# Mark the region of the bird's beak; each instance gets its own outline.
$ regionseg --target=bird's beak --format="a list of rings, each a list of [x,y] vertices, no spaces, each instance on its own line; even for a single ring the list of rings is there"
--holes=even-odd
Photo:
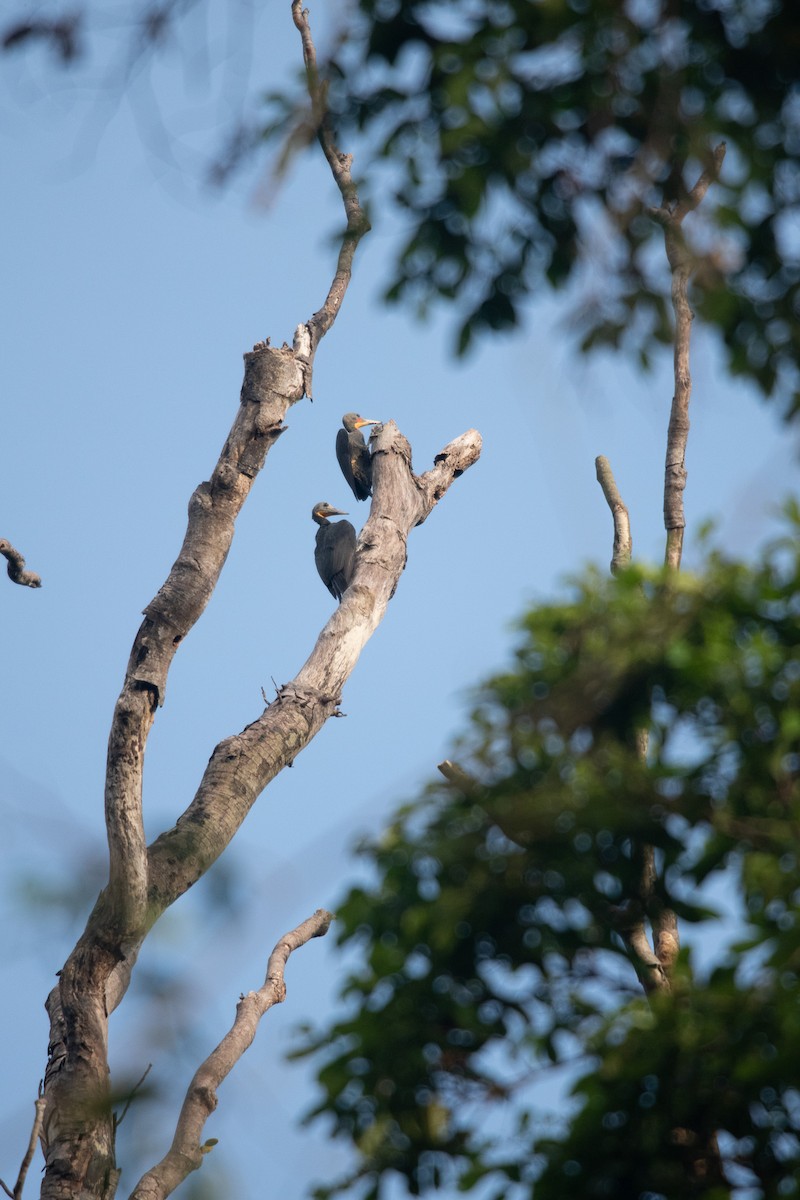
[[[364,426],[371,425],[376,425],[380,423],[379,421],[375,420],[359,419],[356,423],[356,428],[360,428]]]
[[[327,515],[350,515],[347,511],[343,510],[339,510],[332,507],[327,510]]]

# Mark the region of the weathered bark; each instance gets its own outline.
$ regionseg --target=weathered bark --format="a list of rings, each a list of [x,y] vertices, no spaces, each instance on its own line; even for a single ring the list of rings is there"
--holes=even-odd
[[[159,705],[163,702],[168,671],[178,647],[206,607],[230,549],[235,521],[269,450],[282,431],[285,411],[303,395],[303,368],[289,348],[277,350],[262,344],[245,356],[245,373],[238,412],[210,480],[197,488],[189,504],[188,527],[182,548],[162,588],[148,607],[132,648],[123,688],[114,710],[108,745],[105,806],[109,851],[109,882],[90,917],[87,928],[64,967],[47,1005],[51,1023],[50,1052],[45,1081],[47,1105],[42,1138],[47,1166],[42,1196],[113,1196],[116,1179],[113,1120],[108,1101],[107,1038],[108,982],[118,965],[125,985],[116,984],[114,1004],[121,998],[139,946],[154,917],[148,906],[148,865],[142,815],[142,775],[146,742]]]
[[[453,481],[478,459],[481,437],[473,430],[463,435],[438,454],[433,468],[419,479],[411,473],[409,445],[392,421],[373,433],[373,498],[370,516],[358,538],[355,570],[350,586],[318,638],[311,655],[291,683],[285,684],[261,716],[239,734],[224,740],[215,748],[195,798],[173,828],[159,837],[149,851],[151,913],[158,914],[193,884],[226,847],[265,786],[300,752],[338,709],[343,685],[354,668],[364,645],[380,623],[405,565],[407,533],[425,519]]]
[[[718,177],[725,154],[724,142],[715,149],[711,163],[679,203],[650,210],[650,215],[663,227],[666,252],[672,279],[671,293],[675,321],[674,340],[674,390],[667,437],[664,496],[664,520],[667,533],[666,564],[677,571],[681,561],[685,523],[683,497],[687,476],[685,460],[689,429],[689,404],[691,395],[690,348],[692,313],[688,298],[688,286],[694,265],[681,228],[685,217],[700,204],[712,182]],[[658,884],[654,847],[641,843],[632,849],[638,866],[638,893],[611,913],[614,926],[624,942],[646,992],[663,991],[670,988],[670,975],[679,951],[679,932],[676,914],[663,902]],[[628,513],[621,499],[607,459],[596,458],[597,477],[613,516],[615,533],[611,569],[615,573],[630,559],[632,543]],[[642,729],[637,732],[637,753],[644,762],[648,751],[648,730]],[[652,947],[647,937],[646,922],[651,923]]]
[[[160,836],[146,852],[148,892],[139,928],[131,927],[127,911],[114,902],[111,883],[102,893],[48,1003],[52,1051],[45,1082],[48,1105],[44,1137],[48,1170],[42,1196],[112,1197],[116,1185],[106,1052],[107,1016],[124,996],[141,943],[158,916],[194,884],[222,853],[269,782],[293,760],[338,709],[342,688],[355,666],[363,646],[381,621],[405,566],[407,537],[412,528],[422,523],[456,478],[479,458],[481,442],[475,430],[464,434],[438,454],[432,468],[420,477],[413,476],[409,444],[392,421],[373,432],[373,500],[370,516],[359,537],[353,581],[316,642],[314,650],[294,680],[281,688],[277,698],[250,726],[216,746],[194,799],[173,828]],[[175,653],[161,637],[161,654]]]
[[[108,1016],[124,994],[143,938],[163,908],[183,892],[222,851],[239,823],[222,820],[223,834],[200,818],[196,826],[188,822],[176,853],[200,855],[200,868],[183,861],[176,889],[164,883],[170,869],[160,869],[146,848],[142,814],[142,773],[147,738],[165,694],[167,675],[177,649],[208,604],[230,548],[236,519],[269,452],[281,433],[288,408],[309,392],[314,356],[320,340],[333,324],[348,285],[355,251],[368,226],[351,179],[349,158],[338,154],[325,116],[324,152],[343,201],[347,221],[334,280],[321,310],[296,330],[294,346],[277,349],[261,342],[247,355],[238,413],[210,479],[200,484],[191,498],[185,541],[164,585],[147,608],[132,649],[123,686],[113,714],[107,757],[105,812],[109,851],[109,879],[47,1002],[50,1025],[50,1042],[45,1080],[45,1112],[41,1137],[46,1166],[41,1195],[47,1200],[112,1198],[118,1181],[114,1145],[115,1125],[110,1107],[107,1056]],[[257,750],[270,769],[261,771],[262,786],[300,748],[289,723],[272,730]],[[307,16],[295,3],[292,13],[302,37],[312,105],[324,111],[324,93],[309,66],[313,50]],[[279,741],[283,735],[291,740],[289,755]],[[205,801],[191,810],[196,820]],[[216,769],[225,751],[211,760]]]

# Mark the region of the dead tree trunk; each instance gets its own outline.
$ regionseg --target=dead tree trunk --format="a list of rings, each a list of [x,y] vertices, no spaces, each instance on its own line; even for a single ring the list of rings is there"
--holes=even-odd
[[[306,14],[295,0],[291,12],[301,35],[316,130],[343,201],[347,221],[334,278],[322,308],[296,330],[293,347],[274,348],[262,342],[247,354],[239,408],[212,475],[192,494],[184,544],[163,586],[145,610],[114,711],[108,748],[104,806],[109,848],[109,878],[47,1001],[50,1035],[41,1138],[46,1164],[41,1196],[47,1200],[112,1200],[118,1184],[108,1062],[108,1019],[126,992],[141,944],[157,918],[205,873],[227,846],[267,784],[296,757],[337,710],[343,689],[364,645],[382,619],[405,565],[407,537],[480,454],[480,435],[470,430],[444,449],[424,476],[412,475],[410,445],[392,422],[375,430],[372,439],[374,495],[370,516],[359,538],[353,581],[296,678],[281,688],[276,699],[244,730],[221,741],[213,752],[196,795],[175,824],[148,847],[144,839],[142,773],[148,736],[165,695],[168,674],[174,655],[208,604],[230,549],[237,518],[293,404],[311,392],[311,374],[317,346],[334,321],[345,294],[358,241],[368,229],[350,174],[350,158],[337,151],[328,121]],[[171,1159],[167,1183],[159,1175],[158,1194],[165,1195],[185,1176]],[[196,1167],[203,1148],[192,1144],[187,1155]]]

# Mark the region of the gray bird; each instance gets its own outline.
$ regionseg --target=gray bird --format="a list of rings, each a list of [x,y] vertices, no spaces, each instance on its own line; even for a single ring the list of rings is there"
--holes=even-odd
[[[327,518],[337,515],[348,515],[325,502],[319,502],[312,510],[312,518],[319,527],[316,535],[315,562],[320,576],[328,589],[339,602],[351,581],[355,563],[356,535],[353,525],[346,521],[331,523]]]
[[[343,474],[357,500],[364,501],[371,495],[372,485],[372,471],[370,454],[363,436],[360,431],[362,427],[380,423],[378,421],[364,419],[356,413],[346,413],[342,419],[343,429],[338,431],[336,441],[336,456]]]

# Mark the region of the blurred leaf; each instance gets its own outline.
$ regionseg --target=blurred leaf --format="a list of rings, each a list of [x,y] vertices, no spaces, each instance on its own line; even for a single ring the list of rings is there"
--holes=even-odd
[[[438,781],[378,841],[364,846],[376,883],[352,891],[338,909],[342,935],[360,959],[347,984],[348,1016],[304,1038],[302,1052],[321,1055],[319,1113],[360,1151],[356,1178],[373,1181],[376,1196],[402,1178],[410,1195],[446,1186],[512,1197],[518,1180],[540,1200],[609,1196],[722,1196],[745,1174],[764,1195],[791,1195],[800,1175],[800,892],[796,849],[800,827],[800,549],[798,507],[785,506],[793,529],[750,568],[709,550],[704,571],[680,578],[632,567],[610,580],[591,570],[573,581],[568,597],[525,614],[511,666],[481,686],[457,756],[469,788]],[[713,955],[681,952],[669,992],[645,999],[617,928],[639,895],[642,844],[655,846],[660,870],[651,917],[668,906],[686,923],[712,921],[717,907],[702,887],[710,879],[743,916],[734,935],[717,934]],[[562,1102],[557,1122],[532,1091],[555,1070],[573,1079],[572,1104]],[[637,751],[637,730],[651,728],[647,761]]]

